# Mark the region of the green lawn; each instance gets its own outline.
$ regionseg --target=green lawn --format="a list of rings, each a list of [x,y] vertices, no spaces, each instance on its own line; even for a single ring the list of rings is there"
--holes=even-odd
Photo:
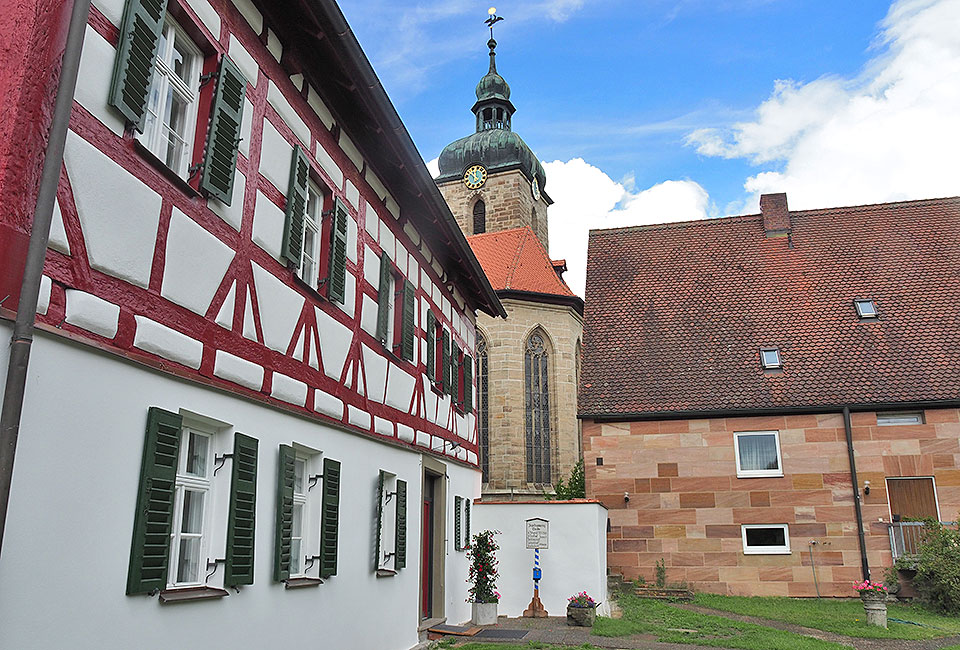
[[[562,646],[564,647],[537,642],[529,642],[523,645],[497,643],[493,644],[474,643],[470,643],[460,646],[455,646],[455,650],[535,650],[539,649],[554,650],[599,650],[589,644],[574,647]]]
[[[781,597],[744,597],[697,594],[694,602],[705,607],[746,615],[787,622],[812,628],[858,638],[884,638],[914,640],[960,635],[960,617],[941,616],[924,609],[918,605],[888,604],[888,617],[921,624],[913,625],[890,621],[888,629],[867,625],[862,604],[859,600],[819,599],[808,598],[796,599]]]
[[[659,601],[639,598],[632,595],[624,595],[618,600],[624,616],[620,619],[598,618],[593,630],[593,634],[610,637],[623,636],[640,633],[656,635],[661,642],[671,642],[749,650],[841,650],[849,647],[763,626],[733,621],[722,617],[702,614],[681,609]],[[685,629],[693,632],[674,631]]]

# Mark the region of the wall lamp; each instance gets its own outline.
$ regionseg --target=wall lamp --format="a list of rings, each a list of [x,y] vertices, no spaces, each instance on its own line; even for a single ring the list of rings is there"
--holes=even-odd
[[[864,495],[869,495],[870,493],[870,485],[871,485],[869,480],[865,480],[867,481],[864,481],[864,485],[863,489]]]

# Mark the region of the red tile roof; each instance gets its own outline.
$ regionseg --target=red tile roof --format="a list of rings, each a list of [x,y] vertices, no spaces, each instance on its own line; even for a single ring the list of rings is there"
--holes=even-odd
[[[575,298],[575,295],[556,272],[544,246],[529,227],[521,227],[512,229],[486,233],[468,237],[468,241],[493,287],[497,291],[515,291]]]
[[[780,409],[867,404],[875,405],[960,399],[960,198],[930,200],[791,212],[791,237],[767,238],[760,214],[664,225],[592,231],[589,242],[580,412],[586,416]],[[761,346],[780,347],[783,371],[765,373],[758,361]],[[880,318],[873,321],[859,321],[852,301],[859,298],[875,299]]]

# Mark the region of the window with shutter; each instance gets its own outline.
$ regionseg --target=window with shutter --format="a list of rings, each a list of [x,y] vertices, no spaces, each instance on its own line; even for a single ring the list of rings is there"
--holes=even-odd
[[[406,564],[407,515],[407,482],[402,480],[397,480],[396,523],[396,530],[395,534],[396,544],[395,569],[399,570],[405,568]]]
[[[169,558],[176,492],[176,479],[180,453],[179,449],[182,420],[180,415],[154,407],[149,410],[148,415],[129,566],[126,593],[130,595],[147,593],[164,588],[167,583]]]
[[[394,302],[393,295],[393,282],[392,263],[384,251],[380,257],[380,274],[378,292],[378,316],[376,334],[378,340],[384,344],[392,340],[391,332],[392,314]]]
[[[331,242],[329,255],[328,270],[329,279],[328,286],[328,299],[343,304],[345,299],[346,273],[348,220],[349,216],[347,210],[343,203],[338,198],[335,203],[331,233]]]
[[[383,503],[384,485],[386,477],[386,472],[380,469],[378,477],[376,493],[375,516],[375,537],[373,560],[373,570],[377,572],[381,563],[381,546],[382,534],[383,512]]]
[[[292,268],[300,269],[303,250],[304,222],[308,201],[310,165],[305,152],[298,144],[293,151],[291,165],[290,178],[286,202],[284,230],[282,246],[282,256]]]
[[[462,403],[465,414],[473,412],[473,387],[474,377],[473,366],[474,362],[472,357],[465,354],[463,364],[463,399]]]
[[[464,549],[468,549],[472,546],[471,533],[471,502],[469,498],[464,498],[464,541],[463,545]]]
[[[454,343],[451,355],[451,395],[453,404],[458,411],[463,411],[463,399],[464,395],[463,388],[463,354],[459,346]]]
[[[210,118],[210,127],[200,183],[200,189],[229,206],[232,202],[233,190],[240,139],[240,132],[247,82],[236,65],[225,55],[221,60]]]
[[[436,332],[436,319],[432,310],[427,310],[426,324],[427,346],[427,358],[426,362],[427,376],[432,383],[436,384],[436,345],[437,341]]]
[[[154,67],[164,23],[166,0],[127,0],[124,10],[108,103],[116,108],[137,131],[143,132],[147,99],[153,77]]]
[[[341,469],[341,462],[325,458],[323,464],[323,494],[321,518],[321,539],[320,550],[321,578],[327,578],[337,574],[337,565],[339,500]]]
[[[257,439],[237,432],[234,437],[233,464],[228,518],[224,585],[228,587],[254,584],[254,556],[258,443]]]
[[[401,350],[401,357],[412,362],[414,355],[415,333],[415,317],[416,311],[415,290],[413,286],[409,281],[405,281],[403,289],[402,304]]]
[[[458,551],[463,550],[462,541],[462,503],[463,499],[459,496],[455,496],[454,501],[454,530],[455,550]]]
[[[442,368],[441,372],[442,390],[444,394],[451,394],[451,374],[452,366],[451,361],[450,338],[450,334],[445,328],[442,332],[441,340]]]
[[[291,575],[291,548],[293,533],[294,503],[294,484],[296,465],[296,455],[294,449],[287,445],[280,445],[279,450],[276,516],[274,578],[277,582],[289,579]]]

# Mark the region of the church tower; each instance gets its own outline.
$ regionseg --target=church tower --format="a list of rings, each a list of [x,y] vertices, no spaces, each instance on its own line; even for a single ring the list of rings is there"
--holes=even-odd
[[[516,110],[510,99],[512,89],[496,69],[496,42],[491,35],[488,45],[490,61],[489,70],[476,87],[476,102],[471,109],[476,119],[476,132],[452,143],[442,150],[439,160],[440,174],[436,181],[464,233],[468,236],[525,226],[529,226],[544,247],[548,248],[547,209],[553,202],[546,193],[546,177],[542,164],[527,144],[512,129],[512,119]]]
[[[582,453],[577,407],[583,303],[561,279],[566,263],[549,259],[547,209],[553,203],[547,194],[545,170],[536,155],[513,130],[514,107],[509,86],[497,70],[492,24],[503,18],[490,15],[489,70],[476,87],[475,132],[446,146],[439,158],[440,175],[435,180],[507,312],[506,321],[478,314],[476,363],[478,424],[484,499],[541,499],[562,479],[566,480]]]

